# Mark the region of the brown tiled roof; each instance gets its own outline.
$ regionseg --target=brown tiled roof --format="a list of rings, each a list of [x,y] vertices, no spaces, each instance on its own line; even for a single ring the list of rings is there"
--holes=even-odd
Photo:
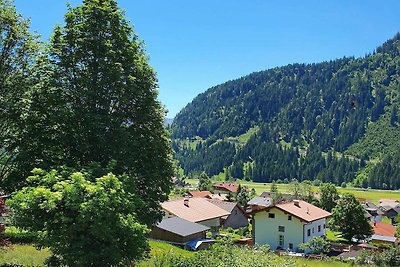
[[[161,203],[162,208],[168,212],[174,215],[182,218],[189,221],[194,222],[199,222],[211,219],[216,218],[222,217],[230,214],[230,213],[209,202],[203,198],[189,198],[187,207],[184,203],[185,199],[181,199],[170,201],[168,201]]]
[[[215,184],[214,183],[213,187],[218,190],[231,191],[229,192],[235,193],[237,192],[239,185],[235,183],[231,182],[220,182]]]
[[[396,228],[396,227],[390,224],[382,222],[379,222],[375,223],[371,223],[371,225],[373,228],[374,234],[378,235],[394,237],[395,236]]]
[[[200,198],[211,197],[211,192],[207,191],[192,191],[188,193],[190,195],[194,198]]]
[[[309,203],[301,200],[296,200],[291,202],[279,204],[278,203],[275,207],[284,211],[307,222],[311,222],[319,219],[324,218],[331,216],[331,213],[328,212]],[[295,205],[297,201],[298,205]]]

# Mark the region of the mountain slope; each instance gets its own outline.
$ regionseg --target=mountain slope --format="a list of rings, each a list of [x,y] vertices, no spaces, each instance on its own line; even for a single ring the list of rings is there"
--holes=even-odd
[[[254,73],[236,80],[230,81],[209,89],[198,96],[175,117],[172,127],[176,156],[187,174],[205,169],[210,176],[225,170],[226,177],[244,178],[262,181],[281,179],[319,179],[339,183],[352,181],[367,159],[383,160],[385,154],[382,149],[394,153],[399,145],[395,134],[387,134],[398,131],[397,108],[400,101],[400,33],[386,42],[373,53],[361,58],[346,58],[315,64],[295,64]],[[234,143],[235,137],[242,135],[254,128],[259,128],[246,143]],[[204,141],[194,149],[182,144],[182,140],[200,138]],[[217,149],[209,149],[219,142],[229,142],[235,144],[236,152],[232,157],[232,147],[219,145]],[[224,163],[213,164],[213,158],[226,154]],[[328,152],[335,156],[328,162],[326,156]],[[222,148],[229,147],[229,154]],[[337,153],[348,156],[336,157]],[[384,144],[380,144],[377,140],[384,140]]]

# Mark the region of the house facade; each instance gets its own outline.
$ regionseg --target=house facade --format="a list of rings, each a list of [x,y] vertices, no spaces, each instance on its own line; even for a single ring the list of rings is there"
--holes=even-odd
[[[259,245],[269,244],[273,250],[279,248],[287,250],[298,251],[300,244],[304,243],[317,236],[326,236],[326,218],[330,216],[330,213],[304,201],[295,200],[291,202],[276,205],[256,210],[252,218],[253,228],[253,243]]]
[[[235,202],[231,202],[223,201],[215,199],[210,199],[209,202],[221,208],[230,213],[229,215],[221,217],[221,226],[225,228],[232,227],[230,228],[236,229],[248,226],[248,218],[245,213],[245,210]]]

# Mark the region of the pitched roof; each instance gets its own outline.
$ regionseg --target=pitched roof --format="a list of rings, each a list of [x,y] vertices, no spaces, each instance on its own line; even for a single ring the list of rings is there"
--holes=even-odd
[[[396,227],[390,224],[383,222],[378,222],[374,224],[372,222],[371,225],[373,228],[374,234],[377,235],[394,237],[396,231]]]
[[[216,199],[208,199],[209,202],[221,208],[230,213],[231,213],[233,209],[237,206],[237,203],[233,202],[224,201]]]
[[[236,193],[238,189],[239,185],[235,183],[231,182],[220,182],[213,185],[214,188],[220,190],[229,191],[233,193]]]
[[[311,222],[320,219],[325,218],[331,216],[331,213],[328,212],[311,204],[301,200],[296,200],[294,201],[275,205],[275,207],[284,211],[307,222]]]
[[[267,207],[272,205],[272,199],[267,197],[255,197],[249,201],[248,204],[249,205],[254,205]]]
[[[191,195],[192,197],[201,198],[210,197],[212,195],[211,192],[207,191],[192,191],[187,194]]]
[[[191,198],[187,200],[189,205],[185,205],[185,200],[183,199],[168,201],[161,203],[162,208],[172,214],[192,222],[199,222],[211,219],[222,217],[230,214],[230,213],[209,202],[203,198]]]
[[[386,202],[397,202],[397,203],[400,201],[393,199],[381,199],[380,198],[379,203]]]
[[[180,236],[188,236],[193,234],[202,232],[210,230],[210,228],[206,226],[188,221],[179,217],[172,217],[170,218],[166,218],[164,219],[155,226],[159,228],[176,234]]]
[[[261,193],[260,197],[271,198],[273,198],[274,197],[276,193],[274,192],[265,192]],[[283,200],[290,200],[294,197],[290,194],[284,193],[281,194]]]
[[[395,243],[397,239],[396,237],[387,236],[377,235],[375,234],[371,236],[371,239],[374,240],[383,241]]]
[[[392,201],[388,201],[384,202],[380,202],[379,206],[382,207],[383,207],[388,210],[392,208],[395,208],[399,206],[400,208],[400,203]]]
[[[363,203],[363,205],[364,209],[365,209],[369,211],[374,211],[378,210],[378,207],[376,205],[371,202],[366,201],[366,202]]]

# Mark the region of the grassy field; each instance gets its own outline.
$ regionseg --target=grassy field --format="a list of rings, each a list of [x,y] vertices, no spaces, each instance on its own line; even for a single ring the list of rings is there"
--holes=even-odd
[[[47,249],[37,250],[31,245],[13,245],[13,249],[0,250],[0,265],[8,263],[9,264],[18,264],[26,266],[44,266],[44,260],[51,254]],[[141,267],[149,267],[157,265],[155,261],[157,256],[166,253],[171,253],[178,256],[189,257],[195,256],[197,252],[187,251],[166,243],[150,240],[151,251],[150,255],[150,259],[144,260],[138,263],[136,266]],[[323,260],[309,260],[301,258],[294,258],[295,262],[300,266],[315,267],[321,266],[338,267],[342,267],[353,266],[347,263],[331,260],[327,261]]]
[[[370,189],[365,191],[361,189],[351,188],[346,188],[336,187],[341,194],[346,193],[350,193],[354,194],[358,198],[364,198],[376,204],[379,204],[379,199],[387,198],[388,199],[395,199],[400,200],[400,190],[393,191],[387,190],[378,190]],[[254,188],[258,195],[265,191],[270,191],[271,185],[270,183],[259,183],[244,181],[239,181],[240,184],[248,186],[250,188]],[[290,184],[277,184],[279,192],[284,193],[288,193],[290,190]],[[187,182],[193,185],[197,185],[197,179],[186,179]],[[318,187],[313,186],[313,188],[317,193]]]
[[[0,250],[0,265],[8,263],[9,264],[18,264],[26,266],[44,266],[44,262],[46,258],[50,256],[50,253],[48,249],[37,250],[36,248],[31,245],[19,245],[15,244],[10,248],[4,250]]]

